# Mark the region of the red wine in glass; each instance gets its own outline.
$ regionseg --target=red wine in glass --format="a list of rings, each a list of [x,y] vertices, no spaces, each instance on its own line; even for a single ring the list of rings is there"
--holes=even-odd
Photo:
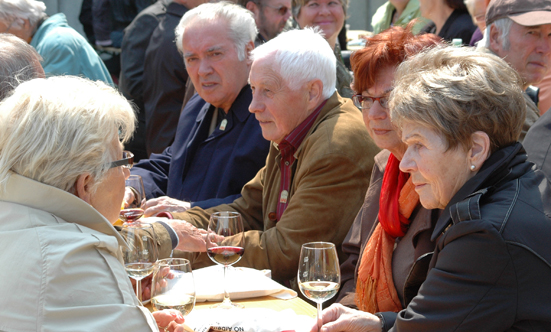
[[[130,208],[128,209],[124,209],[120,211],[120,213],[119,218],[124,222],[134,222],[144,215],[144,210],[140,208]]]
[[[207,248],[207,253],[211,260],[212,260],[216,263],[223,265],[231,265],[239,261],[244,253],[244,248],[240,247],[224,246],[219,247]]]

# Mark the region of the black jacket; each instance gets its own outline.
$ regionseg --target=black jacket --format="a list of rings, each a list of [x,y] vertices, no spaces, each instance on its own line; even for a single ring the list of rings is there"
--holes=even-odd
[[[437,222],[432,238],[437,244],[429,266],[427,278],[407,308],[397,314],[383,313],[386,331],[394,323],[393,331],[551,331],[551,225],[551,188],[543,173],[526,160],[526,153],[519,142],[492,154],[479,172],[464,185],[452,199]]]

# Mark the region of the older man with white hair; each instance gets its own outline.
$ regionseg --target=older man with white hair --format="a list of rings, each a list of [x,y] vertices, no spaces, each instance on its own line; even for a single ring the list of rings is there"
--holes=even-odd
[[[487,8],[486,17],[486,28],[483,39],[479,44],[505,60],[518,72],[524,81],[522,88],[526,92],[530,85],[536,84],[542,81],[545,75],[551,68],[551,0],[492,0]],[[527,114],[521,137],[522,141],[528,129],[539,118],[539,111],[536,105],[526,95],[527,103]]]
[[[296,277],[301,244],[312,241],[327,241],[335,243],[340,253],[340,246],[363,201],[373,165],[373,157],[379,150],[370,139],[358,111],[351,100],[341,98],[335,90],[336,62],[332,49],[321,35],[310,29],[287,31],[253,50],[253,62],[249,79],[253,93],[253,99],[249,109],[260,123],[263,137],[271,141],[271,148],[265,165],[250,182],[242,188],[242,197],[229,204],[217,206],[206,210],[193,208],[184,213],[174,214],[180,219],[186,220],[200,228],[206,228],[211,214],[218,211],[236,211],[242,214],[245,227],[245,245],[244,257],[236,264],[260,269],[271,269],[273,278],[281,282],[288,281]],[[205,265],[209,261],[205,254],[194,262],[195,266]]]
[[[108,71],[100,57],[79,33],[68,25],[65,15],[61,13],[48,17],[46,13],[46,6],[42,1],[30,0],[0,0],[0,32],[11,33],[27,42],[36,49],[43,59],[42,65],[47,75],[70,75],[83,76],[93,80],[100,80],[113,85],[113,82]]]

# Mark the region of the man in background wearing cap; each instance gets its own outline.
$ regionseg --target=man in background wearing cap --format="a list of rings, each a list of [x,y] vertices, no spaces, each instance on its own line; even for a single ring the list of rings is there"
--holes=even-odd
[[[521,75],[525,82],[522,88],[525,92],[530,85],[539,83],[551,67],[551,0],[492,0],[487,8],[486,17],[487,28],[484,34],[484,39],[480,44],[505,60]],[[529,127],[539,118],[539,112],[536,105],[526,95],[527,103],[527,115],[521,136],[521,142]]]

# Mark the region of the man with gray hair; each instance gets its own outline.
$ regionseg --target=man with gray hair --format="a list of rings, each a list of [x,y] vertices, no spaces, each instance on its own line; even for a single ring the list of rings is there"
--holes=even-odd
[[[68,25],[66,17],[62,12],[49,17],[46,14],[46,6],[42,1],[30,0],[0,0],[0,32],[10,33],[29,43],[43,58],[42,66],[47,75],[68,75],[83,76],[93,80],[100,80],[113,85],[113,82],[107,69],[99,56],[82,36]]]
[[[522,88],[525,91],[532,85],[540,82],[551,67],[551,0],[491,0],[486,12],[486,28],[483,39],[479,44],[505,60],[518,72],[524,81]],[[534,103],[527,99],[527,115],[521,136],[522,140],[530,126],[539,118],[539,111]]]
[[[44,71],[40,64],[41,58],[39,54],[29,45],[14,35],[4,33],[0,33],[0,63],[2,64],[0,67],[0,100],[4,99],[19,83],[35,78],[44,77]]]
[[[261,124],[263,137],[271,141],[271,148],[265,165],[250,182],[242,188],[242,197],[229,204],[216,206],[210,209],[193,208],[173,216],[187,221],[199,228],[207,228],[211,213],[222,211],[236,211],[242,215],[245,228],[245,254],[237,264],[258,269],[271,269],[273,278],[280,282],[291,282],[296,277],[301,244],[313,241],[326,241],[335,243],[342,260],[341,244],[362,203],[369,181],[375,155],[379,150],[371,140],[363,124],[361,116],[350,99],[342,99],[335,90],[336,70],[336,60],[331,48],[323,37],[312,29],[286,31],[253,51],[253,62],[249,79],[253,95],[249,110]],[[195,267],[211,264],[205,254],[194,260]]]
[[[250,67],[249,53],[254,47],[254,41],[257,32],[252,15],[249,11],[235,4],[223,2],[203,4],[185,13],[176,30],[176,42],[184,57],[184,62],[190,78],[198,93],[187,103],[180,116],[174,142],[160,154],[152,154],[149,160],[143,160],[132,169],[132,174],[142,175],[147,199],[145,216],[155,215],[161,212],[173,212],[184,211],[191,206],[211,207],[223,203],[228,203],[240,196],[241,187],[251,179],[264,164],[270,143],[263,139],[259,123],[248,110],[252,97],[250,88],[247,83]]]

